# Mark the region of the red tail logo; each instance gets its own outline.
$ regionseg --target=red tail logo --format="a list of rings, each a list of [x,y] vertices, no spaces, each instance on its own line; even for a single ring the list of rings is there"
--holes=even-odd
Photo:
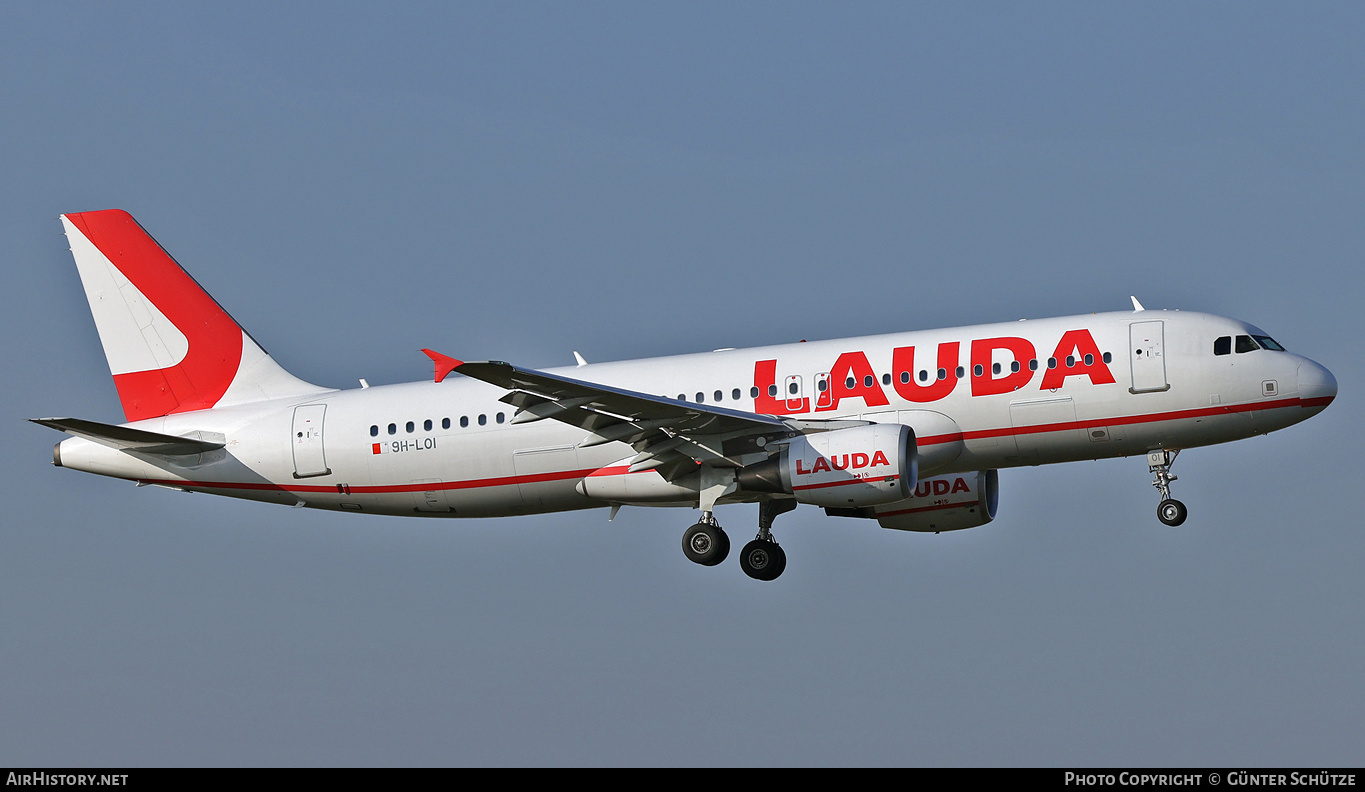
[[[113,374],[127,420],[134,421],[168,414],[211,408],[222,398],[238,371],[243,351],[243,329],[157,244],[128,213],[118,209],[65,215],[69,221],[188,339],[188,352],[179,363],[162,369]]]

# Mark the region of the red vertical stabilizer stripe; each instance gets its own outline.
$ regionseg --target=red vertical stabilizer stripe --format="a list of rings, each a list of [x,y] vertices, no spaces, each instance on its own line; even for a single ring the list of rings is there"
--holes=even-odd
[[[189,349],[183,361],[169,368],[113,375],[127,420],[134,421],[175,413],[211,408],[222,398],[238,371],[243,351],[243,332],[238,324],[190,277],[128,213],[117,209],[65,215],[108,258],[139,291],[186,336]]]

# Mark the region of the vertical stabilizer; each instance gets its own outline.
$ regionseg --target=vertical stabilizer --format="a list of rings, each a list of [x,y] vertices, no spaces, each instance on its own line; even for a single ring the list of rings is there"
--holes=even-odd
[[[190,277],[128,213],[119,209],[62,215],[63,224],[126,417],[130,422],[175,413],[327,391],[288,374]]]

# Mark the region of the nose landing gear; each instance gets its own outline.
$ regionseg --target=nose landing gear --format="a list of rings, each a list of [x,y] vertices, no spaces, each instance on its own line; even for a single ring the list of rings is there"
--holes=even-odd
[[[1157,516],[1162,523],[1174,527],[1183,524],[1187,517],[1187,508],[1181,501],[1173,499],[1170,494],[1170,483],[1178,479],[1169,472],[1180,450],[1153,450],[1147,454],[1149,471],[1155,474],[1153,485],[1158,491],[1162,499],[1157,508]]]

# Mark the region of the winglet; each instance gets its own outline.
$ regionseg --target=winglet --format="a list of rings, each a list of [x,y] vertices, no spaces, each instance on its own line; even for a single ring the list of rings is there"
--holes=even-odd
[[[434,383],[440,383],[447,376],[464,363],[464,362],[441,354],[429,349],[424,349],[420,350],[429,357],[434,362]]]
[[[1144,308],[1135,296],[1130,296],[1134,309],[1134,312],[1142,312],[1145,310]]]

